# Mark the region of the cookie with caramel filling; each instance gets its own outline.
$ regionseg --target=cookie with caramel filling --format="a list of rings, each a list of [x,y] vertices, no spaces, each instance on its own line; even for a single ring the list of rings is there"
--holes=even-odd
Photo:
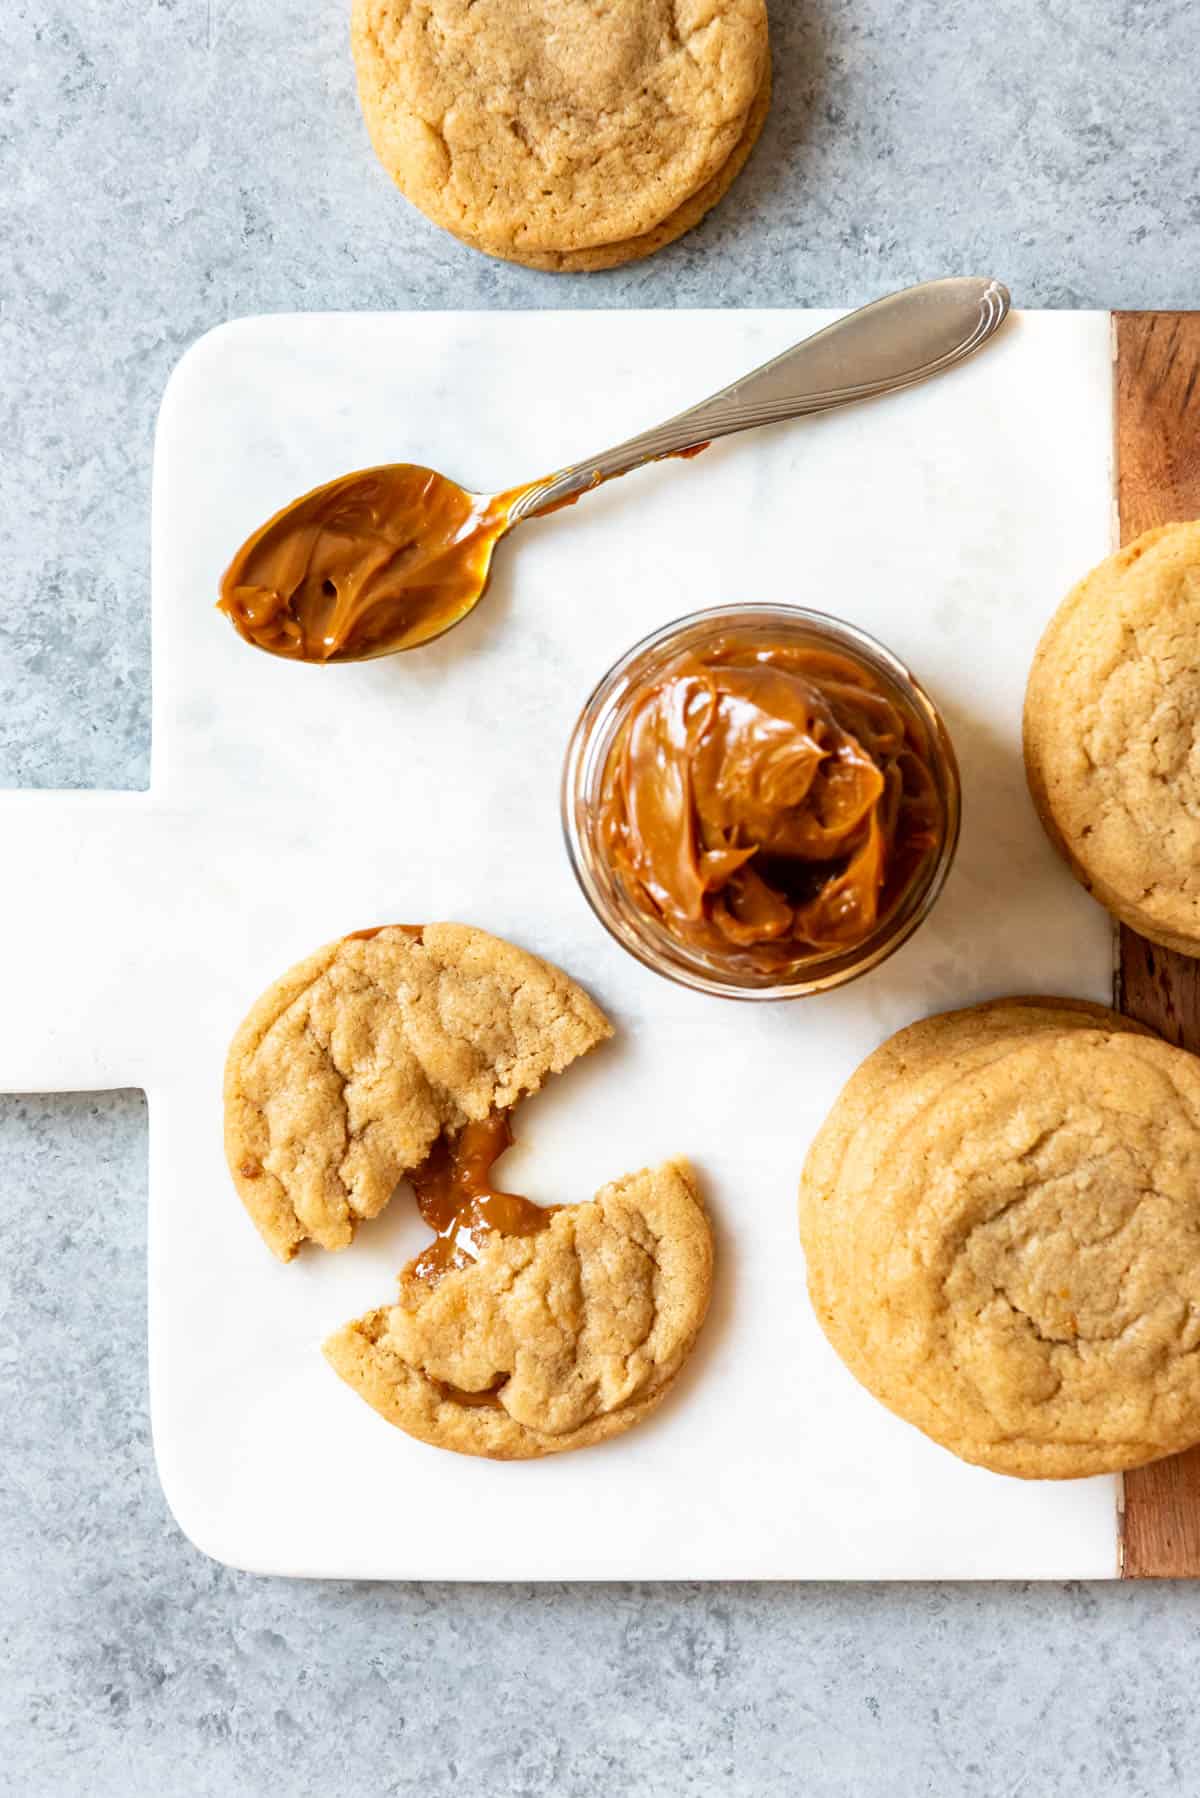
[[[684,1163],[671,1163],[614,1181],[588,1203],[543,1209],[541,1226],[514,1233],[494,1228],[455,1264],[429,1267],[421,1256],[401,1275],[398,1301],[346,1325],[327,1340],[324,1353],[337,1373],[389,1422],[419,1440],[462,1453],[505,1460],[535,1458],[597,1443],[633,1427],[660,1403],[680,1372],[702,1325],[709,1302],[713,1257],[711,1230],[691,1172]]]
[[[520,1100],[612,1032],[596,1005],[558,969],[480,930],[447,924],[362,931],[327,946],[279,980],[254,1007],[233,1041],[226,1073],[226,1148],[237,1189],[270,1248],[287,1261],[306,1239],[336,1250],[406,1182],[432,1238],[400,1274],[398,1300],[348,1324],[328,1340],[324,1352],[338,1374],[390,1422],[423,1441],[465,1453],[508,1459],[536,1457],[597,1442],[631,1427],[660,1402],[688,1356],[708,1307],[713,1253],[711,1230],[689,1167],[675,1162],[616,1181],[586,1204],[542,1206],[498,1186],[491,1169],[512,1141],[510,1115]]]

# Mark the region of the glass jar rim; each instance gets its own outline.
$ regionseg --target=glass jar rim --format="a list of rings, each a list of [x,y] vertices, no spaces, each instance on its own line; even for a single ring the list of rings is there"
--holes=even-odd
[[[914,674],[893,652],[862,628],[827,612],[781,602],[758,602],[701,609],[657,627],[620,656],[594,686],[578,716],[567,748],[561,784],[561,820],[568,856],[577,882],[596,918],[615,940],[648,969],[676,983],[709,995],[750,1002],[809,997],[861,977],[892,955],[923,922],[943,888],[957,849],[961,819],[961,787],[955,750],[941,712]],[[783,976],[707,966],[629,902],[621,910],[619,881],[601,863],[586,829],[595,783],[602,775],[620,721],[621,703],[647,671],[644,665],[735,626],[740,630],[775,627],[797,631],[859,658],[895,688],[927,734],[944,820],[941,842],[927,874],[869,937],[849,948],[812,958]]]

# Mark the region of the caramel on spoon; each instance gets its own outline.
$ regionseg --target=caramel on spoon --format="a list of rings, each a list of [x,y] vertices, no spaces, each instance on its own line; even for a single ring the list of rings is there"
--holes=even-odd
[[[410,464],[386,465],[347,475],[312,491],[279,512],[242,545],[222,580],[218,604],[248,643],[282,657],[320,663],[363,660],[418,646],[444,633],[472,611],[486,588],[495,546],[517,523],[572,503],[598,484],[662,457],[692,453],[717,437],[838,406],[915,384],[965,359],[993,335],[1009,311],[1009,294],[999,282],[984,278],[952,278],[914,286],[850,314],[682,414],[591,459],[539,480],[495,495],[475,495],[432,469]]]

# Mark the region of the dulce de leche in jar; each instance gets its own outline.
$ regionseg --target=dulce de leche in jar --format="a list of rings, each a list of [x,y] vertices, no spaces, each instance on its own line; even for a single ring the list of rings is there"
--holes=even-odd
[[[784,605],[699,613],[655,634],[619,662],[593,694],[571,741],[564,784],[564,821],[577,877],[600,919],[625,946],[655,970],[700,989],[738,997],[802,996],[855,978],[899,946],[926,914],[950,867],[958,832],[959,788],[954,752],[939,714],[905,667],[865,634],[824,615]]]

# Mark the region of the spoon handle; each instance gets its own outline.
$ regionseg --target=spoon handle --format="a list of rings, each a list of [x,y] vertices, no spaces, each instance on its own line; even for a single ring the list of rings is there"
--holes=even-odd
[[[993,335],[1009,312],[1009,290],[989,278],[958,277],[925,282],[874,302],[841,319],[681,414],[599,455],[565,469],[528,490],[513,509],[512,523],[566,502],[598,484],[658,458],[685,451],[724,435],[830,409],[912,385],[967,359]]]

